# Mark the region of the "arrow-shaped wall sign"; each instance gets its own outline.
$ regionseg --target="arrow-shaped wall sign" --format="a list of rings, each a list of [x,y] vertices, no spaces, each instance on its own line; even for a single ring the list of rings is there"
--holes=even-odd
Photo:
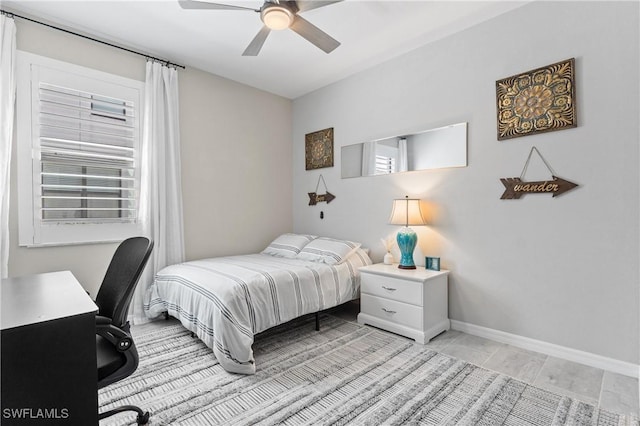
[[[319,202],[326,202],[327,204],[331,202],[335,197],[334,195],[328,192],[324,194],[318,194],[314,192],[310,193],[308,193],[308,194],[310,198],[309,205],[315,205]]]
[[[310,199],[309,204],[310,206],[315,205],[320,202],[324,202],[329,203],[337,197],[332,194],[328,192],[326,184],[322,175],[320,175],[318,181],[315,192],[308,193]],[[324,185],[326,192],[325,194],[318,194],[318,189],[321,181]]]
[[[541,194],[551,193],[553,198],[560,195],[578,186],[579,185],[561,178],[557,177],[550,166],[535,146],[530,149],[530,151],[520,177],[506,178],[499,179],[506,188],[500,199],[518,199],[525,194],[536,193]],[[534,151],[538,154],[541,159],[550,172],[553,179],[551,180],[527,182],[523,181],[523,179]]]
[[[564,193],[578,186],[577,184],[571,182],[553,175],[553,180],[545,181],[523,182],[520,177],[508,178],[501,178],[500,180],[506,188],[500,199],[519,199],[522,195],[532,193],[553,193],[552,197],[555,197]]]

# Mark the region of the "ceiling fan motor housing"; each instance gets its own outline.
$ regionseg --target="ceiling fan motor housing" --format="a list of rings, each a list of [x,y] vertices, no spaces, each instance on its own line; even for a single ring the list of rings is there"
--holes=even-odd
[[[273,3],[266,1],[260,11],[261,19],[266,26],[273,30],[281,30],[289,28],[293,22],[296,13],[298,9],[295,2],[289,2]]]

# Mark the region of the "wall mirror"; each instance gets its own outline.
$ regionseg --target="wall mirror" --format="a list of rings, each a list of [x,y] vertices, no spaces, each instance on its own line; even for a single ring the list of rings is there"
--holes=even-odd
[[[379,175],[410,171],[435,169],[449,167],[462,167],[467,166],[467,123],[455,124],[411,134],[397,136],[341,147],[341,178],[348,178]]]

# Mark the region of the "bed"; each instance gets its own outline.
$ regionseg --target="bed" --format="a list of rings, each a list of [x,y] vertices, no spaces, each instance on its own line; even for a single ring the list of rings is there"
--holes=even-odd
[[[303,315],[321,311],[341,304],[359,297],[360,277],[358,268],[372,263],[367,253],[358,243],[330,238],[291,233],[281,235],[260,253],[204,259],[168,266],[159,271],[145,295],[144,308],[147,317],[154,318],[167,314],[179,319],[183,326],[199,337],[213,352],[223,368],[232,373],[254,374],[256,370],[252,349],[255,334]]]

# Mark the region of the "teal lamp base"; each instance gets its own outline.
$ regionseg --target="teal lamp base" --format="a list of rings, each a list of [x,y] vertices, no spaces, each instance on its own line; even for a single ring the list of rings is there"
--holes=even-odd
[[[400,250],[401,256],[398,268],[403,269],[416,269],[416,267],[413,258],[413,254],[417,241],[417,235],[410,227],[403,227],[397,234],[397,242]]]

